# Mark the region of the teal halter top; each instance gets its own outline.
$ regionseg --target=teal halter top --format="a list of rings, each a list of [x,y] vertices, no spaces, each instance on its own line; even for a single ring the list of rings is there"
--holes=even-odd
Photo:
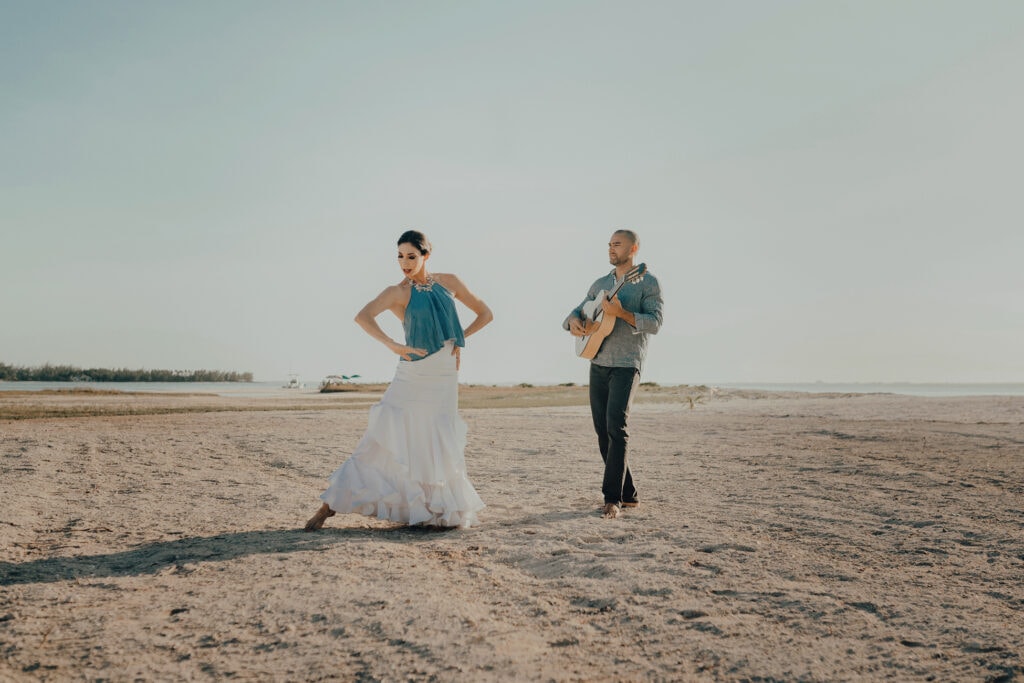
[[[439,283],[431,279],[428,285],[422,286],[412,285],[409,302],[406,309],[403,321],[407,346],[426,349],[429,355],[441,349],[446,341],[452,340],[457,346],[464,347],[465,341],[463,332],[454,303],[454,298],[450,292]],[[419,360],[424,357],[411,353],[412,360]]]

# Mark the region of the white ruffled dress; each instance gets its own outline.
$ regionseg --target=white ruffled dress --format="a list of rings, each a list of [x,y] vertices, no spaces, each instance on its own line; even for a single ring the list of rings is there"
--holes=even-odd
[[[320,496],[335,513],[356,513],[407,524],[466,528],[478,523],[477,514],[485,506],[467,476],[464,453],[467,431],[466,424],[458,414],[458,383],[455,357],[451,355],[453,341],[448,341],[437,351],[419,361],[400,361],[394,378],[379,403],[370,408],[368,428],[352,455],[330,476],[328,489]]]

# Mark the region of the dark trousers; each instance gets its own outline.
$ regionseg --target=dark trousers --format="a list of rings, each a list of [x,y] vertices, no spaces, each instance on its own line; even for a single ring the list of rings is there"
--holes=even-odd
[[[602,487],[605,503],[635,502],[639,499],[627,462],[627,450],[628,436],[627,421],[634,392],[639,383],[639,371],[633,368],[600,366],[592,363],[590,369],[589,394],[594,426],[597,434],[600,452],[605,465]]]

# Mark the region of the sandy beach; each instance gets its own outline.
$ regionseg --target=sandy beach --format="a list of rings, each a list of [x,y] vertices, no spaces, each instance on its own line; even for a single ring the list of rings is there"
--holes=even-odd
[[[441,531],[396,526],[357,516],[333,517],[319,534],[302,532],[330,473],[356,445],[379,387],[347,395],[287,394],[267,398],[140,394],[0,393],[0,680],[674,681],[678,680],[767,681],[1011,681],[1024,676],[1024,397],[921,398],[890,395],[787,394],[687,387],[645,387],[632,411],[631,457],[643,503],[617,520],[600,519],[600,466],[583,387],[462,388],[470,477],[488,506],[474,529]]]

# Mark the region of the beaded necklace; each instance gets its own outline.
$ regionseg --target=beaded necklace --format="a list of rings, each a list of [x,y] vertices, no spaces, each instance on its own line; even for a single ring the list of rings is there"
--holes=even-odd
[[[424,292],[431,291],[433,286],[436,282],[432,274],[428,273],[426,276],[426,281],[423,283],[419,283],[409,278],[407,278],[409,282],[417,291]]]

